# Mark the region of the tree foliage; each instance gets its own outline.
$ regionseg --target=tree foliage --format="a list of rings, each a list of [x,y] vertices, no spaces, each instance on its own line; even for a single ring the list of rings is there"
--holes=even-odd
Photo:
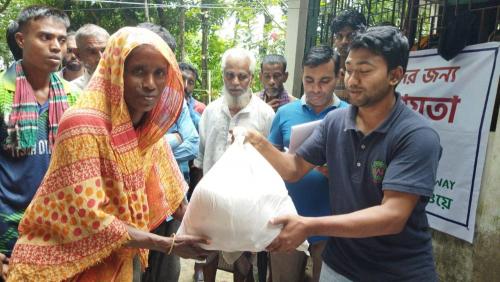
[[[223,0],[149,0],[149,21],[167,28],[178,40],[183,36],[184,42],[184,61],[191,63],[202,73],[211,75],[204,88],[199,83],[196,95],[203,100],[207,100],[209,79],[212,98],[216,97],[222,86],[222,72],[220,64],[220,60],[224,51],[231,47],[239,45],[254,51],[258,57],[270,52],[283,53],[285,33],[283,26],[279,26],[276,22],[283,22],[283,19],[275,19],[269,12],[269,6],[280,7],[286,15],[286,7],[283,0],[235,0],[231,1]],[[94,23],[113,33],[123,26],[134,26],[147,20],[143,1],[128,1],[116,0],[116,3],[104,2],[99,0],[89,1],[55,0],[0,0],[0,9],[5,9],[0,15],[0,32],[4,38],[8,22],[15,19],[22,8],[34,4],[41,4],[53,6],[66,11],[71,20],[70,30],[75,30],[87,23]],[[207,41],[206,70],[202,70],[202,24],[204,19],[207,24]],[[229,29],[227,24],[231,18],[235,19],[238,23],[233,31],[235,38],[223,38],[219,35],[220,31]],[[0,40],[0,57],[7,62],[13,61],[5,40]],[[180,31],[179,18],[183,8],[185,12],[183,33]],[[256,29],[258,17],[265,17],[264,24]],[[180,52],[178,48],[176,57],[180,58]],[[260,88],[257,81],[254,88]]]
[[[36,4],[39,1],[33,0],[22,0],[14,1],[4,0],[0,0],[0,10],[2,10],[0,14],[0,36],[2,36],[2,40],[0,40],[0,61],[6,65],[13,60],[12,55],[9,50],[5,39],[6,29],[10,21],[16,19],[18,15],[22,8],[32,4]],[[1,63],[0,68],[1,70]]]

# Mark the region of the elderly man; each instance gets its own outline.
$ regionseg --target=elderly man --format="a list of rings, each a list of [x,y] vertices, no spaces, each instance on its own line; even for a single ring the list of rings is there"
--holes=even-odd
[[[255,68],[255,57],[247,50],[239,48],[234,48],[226,51],[222,58],[222,65],[224,85],[222,96],[207,106],[201,118],[199,126],[200,142],[200,148],[198,157],[194,163],[196,167],[203,170],[203,174],[207,173],[223,154],[229,145],[228,139],[229,131],[236,126],[241,126],[255,130],[264,136],[268,135],[274,115],[273,109],[253,94],[250,88]],[[251,268],[246,255],[244,255],[234,263],[234,281],[243,281],[249,273]],[[215,281],[217,263],[219,259],[215,258],[204,267],[204,275],[205,281]]]
[[[18,29],[15,35],[17,45],[22,51],[22,59],[14,63],[4,72],[0,74],[0,144],[0,252],[6,256],[0,255],[3,269],[18,237],[18,225],[24,213],[34,196],[48,168],[52,148],[62,114],[76,98],[68,83],[59,77],[56,72],[62,61],[62,52],[66,47],[66,31],[69,26],[69,19],[65,13],[57,9],[41,6],[31,6],[21,11],[18,18]]]
[[[66,51],[63,56],[63,60],[62,63],[63,67],[60,72],[60,74],[64,79],[68,81],[72,81],[78,78],[84,74],[84,70],[80,61],[77,57],[75,53],[76,47],[75,32],[69,32],[67,35],[67,46]]]
[[[276,111],[282,106],[292,101],[296,100],[296,98],[288,94],[283,85],[286,81],[288,77],[288,72],[286,71],[287,63],[286,59],[282,55],[272,54],[265,56],[261,64],[261,69],[259,77],[264,89],[257,95]]]
[[[367,23],[363,14],[354,9],[348,9],[343,11],[333,19],[331,29],[334,36],[334,46],[340,55],[341,61],[340,59],[341,74],[342,78],[338,82],[335,91],[338,96],[344,101],[348,101],[348,96],[345,92],[345,87],[343,79],[345,68],[345,63],[348,53],[348,49],[353,39],[357,32],[361,32],[365,30]]]
[[[280,108],[277,113],[272,125],[269,140],[274,146],[283,151],[290,144],[291,126],[322,119],[334,109],[347,107],[347,103],[341,100],[335,95],[334,90],[338,79],[339,69],[339,55],[328,46],[323,46],[312,47],[303,59],[303,80],[304,94],[301,100],[290,103]],[[286,181],[286,186],[297,210],[299,215],[316,217],[330,215],[331,211],[329,199],[328,178],[317,170],[312,170],[302,179],[294,183]],[[272,281],[277,282],[287,282],[300,281],[304,280],[305,267],[307,259],[305,253],[296,250],[289,253],[271,253]],[[314,236],[309,238],[311,256],[313,261],[313,276],[311,281],[318,281],[321,269],[321,254],[326,244],[327,237],[319,236]]]
[[[77,30],[75,38],[77,47],[75,51],[76,55],[83,65],[85,69],[84,74],[80,77],[71,83],[81,89],[83,89],[87,85],[99,62],[106,45],[109,38],[109,33],[103,28],[93,24],[86,24]]]

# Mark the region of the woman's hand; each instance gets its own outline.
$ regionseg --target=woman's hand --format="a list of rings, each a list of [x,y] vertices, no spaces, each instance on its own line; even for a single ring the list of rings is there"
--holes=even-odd
[[[184,235],[176,235],[174,240],[172,240],[174,244],[172,252],[173,253],[183,258],[188,258],[201,260],[206,258],[210,252],[203,249],[198,244],[209,244],[209,241],[206,239],[198,236]]]
[[[199,244],[209,244],[209,240],[199,236],[181,235],[177,235],[169,237],[162,236],[135,228],[131,226],[127,226],[127,230],[131,239],[126,243],[126,247],[149,249],[166,253],[173,253],[184,258],[203,259],[208,256],[209,252],[199,247]]]

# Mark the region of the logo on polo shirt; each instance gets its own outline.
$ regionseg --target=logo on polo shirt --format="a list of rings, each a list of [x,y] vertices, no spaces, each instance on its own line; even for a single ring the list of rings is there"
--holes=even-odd
[[[387,166],[384,161],[379,160],[375,160],[374,162],[373,160],[371,167],[372,179],[375,184],[381,184],[383,180]]]

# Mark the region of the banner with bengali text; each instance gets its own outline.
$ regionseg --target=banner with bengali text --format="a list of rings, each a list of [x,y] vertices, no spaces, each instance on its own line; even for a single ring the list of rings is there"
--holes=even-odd
[[[472,243],[474,236],[475,219],[485,159],[488,137],[500,74],[499,41],[469,46],[453,59],[448,62],[438,55],[436,49],[411,52],[408,68],[404,77],[397,89],[407,106],[429,118],[440,135],[443,152],[438,169],[434,192],[427,207],[428,220],[432,228],[444,232]]]

